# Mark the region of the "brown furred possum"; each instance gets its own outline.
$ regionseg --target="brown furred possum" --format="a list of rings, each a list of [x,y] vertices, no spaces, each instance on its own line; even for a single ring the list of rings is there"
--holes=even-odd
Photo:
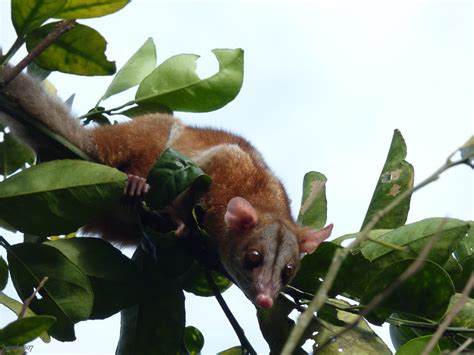
[[[99,162],[119,169],[129,174],[129,181],[125,192],[130,195],[146,193],[147,187],[144,179],[164,149],[171,147],[195,161],[212,179],[211,187],[198,202],[205,207],[204,225],[216,245],[218,254],[224,267],[247,297],[256,305],[265,308],[270,308],[281,290],[292,278],[297,270],[301,253],[311,253],[331,234],[332,224],[319,231],[297,225],[291,215],[288,197],[282,185],[267,166],[258,151],[245,139],[225,131],[190,127],[172,116],[163,114],[150,114],[136,118],[131,122],[88,129],[72,116],[68,109],[59,99],[48,94],[40,83],[21,73],[3,89],[25,111],[42,122],[52,130],[65,138]],[[126,235],[112,224],[103,221],[100,230],[104,238],[116,242],[127,242],[138,243],[139,234],[134,234],[136,240],[130,240],[130,233]],[[5,114],[1,117],[10,127],[12,131],[35,149],[39,149],[39,142],[15,119]]]

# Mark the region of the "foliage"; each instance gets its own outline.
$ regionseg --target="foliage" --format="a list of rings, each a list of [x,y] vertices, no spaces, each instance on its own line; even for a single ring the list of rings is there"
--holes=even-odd
[[[156,163],[148,179],[151,189],[140,217],[144,239],[131,260],[104,240],[89,238],[49,238],[53,235],[72,233],[102,212],[118,204],[127,176],[116,169],[81,160],[55,160],[30,167],[35,161],[33,152],[17,141],[2,127],[4,140],[0,143],[1,174],[7,179],[0,183],[0,226],[25,233],[25,242],[11,245],[2,239],[1,243],[8,253],[8,264],[0,257],[0,290],[10,277],[24,305],[0,292],[0,303],[19,314],[19,319],[0,328],[0,346],[22,346],[37,337],[48,340],[46,331],[57,340],[70,341],[75,339],[74,327],[77,322],[90,319],[102,319],[122,311],[122,327],[117,353],[178,353],[199,354],[204,344],[204,336],[196,327],[186,325],[183,290],[206,298],[214,294],[207,280],[210,274],[221,293],[231,285],[230,281],[220,273],[219,262],[207,246],[207,234],[199,225],[200,208],[194,207],[193,240],[174,237],[173,226],[156,212],[190,187],[199,195],[211,184],[211,179],[194,162],[172,150],[167,150]],[[351,324],[364,307],[402,274],[428,243],[433,242],[432,248],[422,269],[388,297],[360,323],[321,351],[326,354],[339,353],[340,349],[354,353],[389,353],[388,348],[367,324],[390,323],[393,343],[400,354],[409,354],[423,349],[438,325],[449,311],[472,273],[474,257],[474,223],[450,218],[430,218],[405,225],[411,203],[408,196],[376,224],[367,241],[353,249],[342,265],[325,305],[312,320],[299,345],[310,339],[314,352],[335,333]],[[202,80],[195,72],[198,56],[189,54],[175,55],[157,66],[155,46],[152,39],[148,39],[118,72],[96,105],[82,117],[85,123],[109,124],[111,116],[121,113],[133,118],[146,112],[171,112],[175,111],[204,112],[219,109],[235,98],[243,82],[243,51],[239,49],[213,49],[219,64],[218,73]],[[294,324],[288,315],[294,310],[300,313],[317,292],[335,255],[347,241],[361,235],[356,232],[322,244],[314,254],[304,256],[299,272],[292,283],[271,309],[257,311],[260,328],[273,353],[280,353]],[[129,1],[12,0],[12,21],[19,38],[0,60],[4,65],[24,43],[30,53],[63,22],[50,22],[50,18],[71,19],[105,16],[122,8]],[[105,39],[94,29],[78,23],[35,58],[28,70],[44,78],[52,70],[83,75],[109,75],[115,72],[115,64],[105,57]],[[396,129],[362,227],[402,193],[412,191],[414,178],[414,167],[405,160],[407,148],[401,133]],[[319,229],[326,223],[326,176],[317,172],[308,172],[303,181],[303,196],[298,222]],[[433,352],[456,348],[474,332],[474,300],[470,299],[437,344]],[[103,108],[101,103],[108,98],[138,85],[135,98],[116,108]],[[461,149],[463,160],[473,159],[472,141]],[[242,353],[242,347],[234,347],[221,353]],[[36,287],[42,298],[29,297]],[[335,297],[340,296],[350,299],[353,306]],[[46,275],[46,284],[38,287]],[[295,353],[305,353],[298,346]]]

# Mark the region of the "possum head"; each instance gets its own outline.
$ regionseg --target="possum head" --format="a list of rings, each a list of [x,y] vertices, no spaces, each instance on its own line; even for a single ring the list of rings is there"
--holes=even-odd
[[[235,282],[248,298],[256,305],[263,308],[271,308],[280,291],[291,281],[297,271],[301,254],[313,252],[322,241],[329,237],[332,229],[332,224],[321,230],[315,230],[298,226],[292,221],[285,220],[270,213],[259,215],[252,205],[242,197],[234,197],[229,201],[224,218],[229,232],[225,250],[221,250],[221,260],[228,273],[232,276]]]

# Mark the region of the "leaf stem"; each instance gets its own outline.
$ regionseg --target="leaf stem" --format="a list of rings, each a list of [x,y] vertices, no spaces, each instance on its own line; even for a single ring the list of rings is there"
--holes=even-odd
[[[226,303],[218,289],[210,273],[209,269],[205,268],[205,272],[207,280],[218,302],[222,309],[232,326],[240,342],[243,349],[244,354],[258,355],[255,351],[250,343],[246,337],[243,329],[242,329],[229,308]]]
[[[332,260],[331,264],[321,285],[317,293],[308,307],[305,312],[300,315],[296,324],[293,328],[282,351],[282,355],[291,355],[296,347],[310,322],[314,313],[318,311],[324,304],[328,297],[328,293],[334,282],[338,272],[341,267],[343,262],[350,253],[352,249],[356,248],[369,237],[369,233],[380,220],[397,206],[401,202],[413,193],[432,182],[436,181],[442,173],[452,167],[463,163],[469,160],[472,156],[467,156],[459,161],[451,162],[452,153],[445,163],[431,175],[420,183],[411,189],[406,190],[402,193],[384,208],[376,212],[368,224],[362,230],[360,235],[346,248],[337,250]]]
[[[395,317],[391,316],[385,321],[388,323],[395,326],[406,326],[414,328],[427,329],[432,330],[436,329],[439,325],[438,323],[432,323],[413,321],[402,319]],[[448,327],[444,330],[447,332],[453,332],[460,333],[458,332],[467,333],[474,333],[474,329],[470,328],[456,327]]]
[[[367,239],[376,244],[378,244],[387,248],[398,251],[403,252],[407,251],[408,250],[404,247],[387,242],[369,236]]]
[[[16,53],[21,47],[24,43],[24,38],[19,36],[15,41],[12,46],[5,55],[1,59],[1,65],[6,64]]]

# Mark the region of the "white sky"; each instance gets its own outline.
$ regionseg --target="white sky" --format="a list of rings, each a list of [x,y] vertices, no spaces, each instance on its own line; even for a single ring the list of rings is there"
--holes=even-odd
[[[241,134],[254,143],[286,186],[296,215],[301,195],[301,182],[306,171],[317,170],[327,175],[328,221],[335,224],[334,237],[358,231],[387,152],[394,129],[400,129],[408,145],[408,161],[414,165],[416,182],[421,180],[441,165],[446,157],[473,134],[473,5],[471,1],[236,1],[156,1],[136,0],[123,10],[105,18],[79,21],[97,29],[108,41],[108,57],[121,67],[149,36],[154,37],[160,62],[177,53],[194,53],[202,55],[202,73],[211,74],[216,65],[209,51],[215,48],[243,48],[245,52],[245,76],[243,88],[236,100],[221,110],[206,114],[176,113],[187,122],[225,128]],[[443,175],[441,180],[413,196],[409,222],[435,216],[446,216],[473,220],[473,175],[467,167],[459,167]],[[35,344],[34,353],[114,353],[119,330],[119,318],[114,316],[106,321],[81,323],[76,326],[77,341],[73,343]],[[187,323],[196,326],[204,333],[206,343],[203,353],[215,353],[239,343],[214,299],[205,299],[188,296]],[[105,90],[112,78],[84,78],[54,73],[50,78],[64,98],[76,92],[74,111],[81,115],[93,106]],[[268,349],[260,334],[253,306],[234,288],[224,294],[256,350],[265,353]],[[0,42],[6,50],[15,39],[9,16],[9,1],[0,0]],[[0,327],[13,318],[1,308]]]

